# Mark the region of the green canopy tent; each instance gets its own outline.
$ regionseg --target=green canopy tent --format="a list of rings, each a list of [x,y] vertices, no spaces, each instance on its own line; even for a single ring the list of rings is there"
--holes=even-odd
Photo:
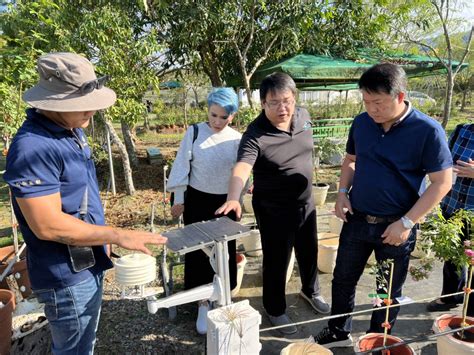
[[[394,54],[382,56],[364,57],[359,61],[349,60],[318,55],[299,54],[278,62],[268,63],[262,66],[256,71],[251,80],[250,85],[252,89],[256,89],[265,76],[274,72],[285,72],[293,78],[298,88],[305,90],[330,90],[341,91],[353,89],[357,89],[357,82],[362,73],[374,64],[382,62],[392,62],[401,65],[405,70],[409,78],[419,77],[433,75],[446,74],[446,69],[438,60],[431,57],[399,54]],[[234,87],[244,87],[241,77],[235,77],[228,81],[227,84]],[[460,63],[454,61],[452,65],[455,69]],[[463,64],[462,68],[467,67],[467,64]]]
[[[180,88],[183,86],[180,82],[176,81],[166,81],[168,82],[163,82],[159,84],[159,88],[162,90],[171,89],[175,89]]]

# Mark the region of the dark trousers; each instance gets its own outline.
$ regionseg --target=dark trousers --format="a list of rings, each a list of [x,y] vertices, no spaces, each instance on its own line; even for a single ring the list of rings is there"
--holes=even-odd
[[[443,267],[443,278],[442,295],[463,291],[467,278],[467,267],[458,270],[454,264],[446,260]],[[447,303],[459,304],[463,303],[464,295],[460,295],[447,297],[442,299],[442,302]],[[467,316],[474,316],[474,293],[471,293],[469,300],[467,311]],[[464,222],[462,241],[469,239],[470,229],[468,224]],[[474,286],[474,279],[473,279],[470,286],[471,290]],[[444,218],[449,218],[450,216],[443,212]]]
[[[183,218],[185,225],[212,219],[219,217],[219,215],[215,215],[215,211],[226,201],[226,194],[222,195],[210,194],[200,191],[188,186],[185,199]],[[185,254],[185,258],[184,279],[185,289],[189,289],[206,284],[211,283],[215,273],[210,264],[208,256],[201,250],[196,251]],[[237,265],[236,260],[236,241],[228,241],[230,288],[235,288],[236,284]],[[235,213],[229,213],[228,217],[235,220]]]
[[[254,197],[253,202],[254,211],[261,236],[263,256],[263,304],[267,313],[273,316],[282,315],[286,310],[285,290],[287,269],[293,247],[294,247],[302,284],[302,290],[306,295],[319,294],[319,284],[317,274],[317,247],[316,211],[312,201],[302,206],[291,206],[287,204],[277,204],[260,200]]]
[[[348,214],[348,222],[344,224],[341,232],[338,251],[332,284],[332,307],[331,314],[336,315],[354,311],[356,287],[370,255],[374,250],[377,262],[388,259],[394,259],[394,268],[391,297],[394,304],[398,302],[394,299],[402,295],[402,288],[407,276],[410,254],[414,250],[416,234],[415,227],[411,232],[407,241],[398,247],[382,243],[381,236],[390,223],[369,224],[363,217],[353,216]],[[331,330],[337,334],[347,334],[351,332],[352,326],[352,317],[346,316],[329,320],[328,324]],[[385,321],[385,311],[373,311],[371,320],[369,332],[383,332],[384,328],[380,325]],[[398,314],[399,307],[390,309],[389,319],[392,329]],[[376,293],[388,293],[379,288]],[[387,279],[389,275],[384,275]]]

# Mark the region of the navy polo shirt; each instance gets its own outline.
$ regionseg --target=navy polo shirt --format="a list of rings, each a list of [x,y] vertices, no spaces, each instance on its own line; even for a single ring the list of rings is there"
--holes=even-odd
[[[310,117],[308,111],[302,108],[296,108],[290,127],[290,132],[282,131],[272,125],[266,116],[264,111],[249,125],[241,140],[238,153],[237,161],[247,163],[253,166],[254,197],[268,201],[288,205],[295,204],[302,205],[311,202],[313,166],[312,161],[313,143]]]
[[[419,198],[419,191],[426,174],[444,170],[452,166],[452,159],[447,143],[445,132],[439,123],[416,109],[412,109],[400,123],[392,126],[388,132],[384,132],[382,126],[378,124],[365,112],[355,118],[349,133],[346,149],[347,153],[356,156],[355,170],[350,197],[352,207],[361,212],[372,215],[381,216],[400,216],[409,211]]]
[[[7,156],[7,163],[4,180],[9,184],[13,197],[28,198],[50,195],[60,192],[63,212],[78,218],[80,205],[87,185],[88,189],[88,208],[86,220],[90,224],[104,225],[104,215],[99,194],[95,168],[83,129],[68,130],[59,126],[33,109],[28,109],[26,119],[13,140]],[[14,198],[13,207],[18,220],[21,232],[28,247],[28,269],[33,289],[58,288],[70,286],[113,266],[106,254],[104,246],[93,246],[96,262],[95,266],[77,273],[72,268],[66,244],[42,240],[36,237],[26,222]]]

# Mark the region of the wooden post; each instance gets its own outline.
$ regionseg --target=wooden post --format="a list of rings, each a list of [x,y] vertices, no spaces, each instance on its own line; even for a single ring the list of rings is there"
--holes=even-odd
[[[114,174],[113,162],[112,155],[111,146],[110,133],[108,128],[106,125],[107,148],[109,164],[109,168],[111,183],[111,187],[112,193],[115,197],[116,193],[116,190]]]

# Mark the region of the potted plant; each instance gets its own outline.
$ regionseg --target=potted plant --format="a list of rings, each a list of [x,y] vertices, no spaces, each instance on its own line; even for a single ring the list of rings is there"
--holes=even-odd
[[[328,137],[319,139],[317,143],[319,154],[320,161],[326,164],[333,166],[340,166],[345,154],[346,138]]]
[[[319,165],[314,165],[313,172],[313,176],[312,191],[313,195],[314,203],[316,206],[320,206],[324,205],[330,185],[326,183],[320,182],[318,182],[318,176],[317,178],[318,173]]]
[[[461,315],[449,314],[445,314],[437,318],[432,326],[435,333],[439,333],[452,329],[461,329],[457,332],[437,337],[438,354],[472,354],[474,351],[474,329],[469,329],[465,330],[464,328],[474,324],[474,317],[467,317],[467,307],[469,300],[471,291],[470,287],[473,276],[474,252],[474,233],[468,236],[464,236],[464,243],[462,240],[463,226],[465,221],[472,224],[474,220],[474,212],[461,209],[449,218],[445,218],[439,209],[435,213],[427,217],[422,229],[421,238],[420,242],[423,244],[429,244],[436,258],[445,261],[450,261],[460,270],[467,266],[468,274],[466,284],[464,288],[464,297]],[[432,268],[433,258],[428,257],[421,260],[421,266],[417,268],[413,266],[410,269],[411,276],[417,279],[427,277]]]
[[[392,291],[392,279],[394,267],[394,263],[392,259],[388,259],[380,263],[376,263],[372,268],[370,272],[376,276],[376,286],[377,290],[368,296],[372,298],[372,302],[375,307],[381,307],[385,304],[385,320],[382,326],[384,329],[384,333],[369,333],[359,338],[355,346],[355,352],[362,352],[371,350],[382,347],[394,345],[403,341],[399,338],[388,333],[391,326],[389,322],[389,307],[393,301],[391,297]],[[404,344],[391,348],[386,353],[394,355],[414,355],[415,351],[408,345]]]

